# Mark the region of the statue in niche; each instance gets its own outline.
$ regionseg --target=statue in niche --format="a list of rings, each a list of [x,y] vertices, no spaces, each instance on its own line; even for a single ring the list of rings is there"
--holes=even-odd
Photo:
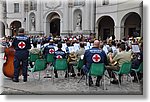
[[[77,26],[81,27],[81,16],[80,13],[77,17]]]
[[[31,21],[31,31],[35,31],[35,18],[36,17],[32,16]]]
[[[77,16],[76,27],[75,31],[80,31],[81,29],[82,18],[80,14]]]

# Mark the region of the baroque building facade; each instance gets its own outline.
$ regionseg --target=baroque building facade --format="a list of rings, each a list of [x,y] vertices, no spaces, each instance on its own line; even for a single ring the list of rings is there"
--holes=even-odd
[[[111,36],[114,36],[117,40],[121,39],[125,37],[129,37],[133,36],[135,37],[142,36],[143,34],[143,29],[142,31],[143,23],[143,4],[142,0],[10,0],[0,0],[0,6],[1,12],[0,10],[1,15],[0,17],[1,33],[1,37],[6,36],[12,36],[17,35],[18,29],[19,27],[25,28],[26,34],[39,35],[48,35],[52,34],[54,36],[62,36],[62,37],[69,34],[76,35],[82,34],[86,36],[87,36],[92,33],[96,34],[96,38],[101,39],[106,39]]]

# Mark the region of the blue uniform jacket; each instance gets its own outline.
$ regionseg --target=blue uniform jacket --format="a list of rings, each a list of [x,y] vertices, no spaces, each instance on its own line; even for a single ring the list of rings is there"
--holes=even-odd
[[[31,48],[30,39],[30,38],[24,35],[20,35],[15,37],[13,42],[12,45],[16,51],[23,50],[27,50]]]
[[[55,59],[62,59],[66,58],[66,55],[65,51],[61,50],[63,49],[57,49],[59,50],[55,51],[54,56]]]
[[[55,50],[54,46],[55,48],[55,45],[51,44],[50,44],[48,45],[44,48],[43,54],[45,55],[50,54],[54,54]]]
[[[92,63],[106,63],[107,59],[106,55],[103,50],[101,50],[98,48],[96,48],[94,47],[90,49],[85,51],[84,58],[85,68],[88,72],[90,68]]]

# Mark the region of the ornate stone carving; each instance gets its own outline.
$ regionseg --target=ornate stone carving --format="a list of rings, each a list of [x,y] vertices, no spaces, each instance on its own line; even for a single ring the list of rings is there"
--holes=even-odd
[[[74,0],[74,6],[84,6],[85,4],[85,0]]]
[[[47,1],[45,4],[46,8],[53,9],[55,9],[61,6],[61,1],[59,0],[55,0],[57,1]]]

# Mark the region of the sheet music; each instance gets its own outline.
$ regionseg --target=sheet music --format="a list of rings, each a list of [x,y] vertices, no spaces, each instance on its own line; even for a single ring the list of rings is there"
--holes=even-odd
[[[93,43],[91,43],[91,46],[93,46]]]
[[[90,46],[84,46],[85,50],[86,50],[90,49]]]
[[[80,45],[76,43],[75,42],[74,47],[75,52],[77,52],[79,50],[80,46]]]
[[[136,53],[140,52],[139,46],[137,45],[132,45],[132,50],[135,54]]]
[[[81,59],[83,60],[84,56],[85,55],[81,55]]]
[[[34,48],[32,43],[31,45],[31,49],[33,49]]]
[[[55,51],[59,50],[58,49],[58,47],[54,46]]]
[[[66,47],[67,47],[66,43],[63,43],[62,46],[62,50],[66,52]]]
[[[118,52],[117,51],[116,47],[113,46],[111,47],[113,52],[114,53]]]
[[[71,52],[75,52],[74,46],[70,46],[69,48],[68,46],[69,49],[70,54]]]
[[[108,50],[106,46],[104,46],[103,49],[106,55],[108,52]]]
[[[92,47],[94,46],[90,46],[90,50]]]
[[[91,43],[87,42],[87,46],[90,46],[90,44]]]
[[[37,48],[41,49],[39,48],[41,48],[41,44],[37,44]]]

